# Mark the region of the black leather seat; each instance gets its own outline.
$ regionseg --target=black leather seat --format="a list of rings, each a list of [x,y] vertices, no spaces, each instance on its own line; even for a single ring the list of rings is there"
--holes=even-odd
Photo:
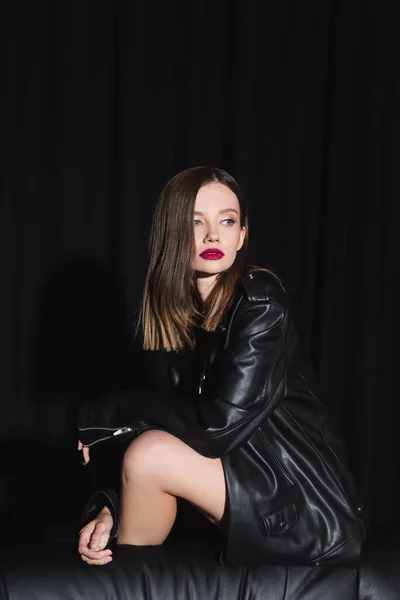
[[[233,567],[219,564],[215,556],[215,550],[207,541],[181,542],[155,547],[138,547],[120,546],[114,547],[114,560],[108,565],[99,567],[89,566],[81,561],[74,546],[67,544],[28,545],[3,547],[0,552],[1,562],[0,599],[12,600],[215,600],[400,600],[400,534],[382,533],[378,535],[371,535],[366,545],[361,567],[357,569],[341,567],[285,567],[281,566]]]

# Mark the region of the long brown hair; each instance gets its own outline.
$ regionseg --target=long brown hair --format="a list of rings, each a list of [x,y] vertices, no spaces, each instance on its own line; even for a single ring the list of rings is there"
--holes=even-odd
[[[168,182],[162,191],[154,211],[150,238],[148,266],[139,318],[139,326],[142,326],[144,338],[143,348],[147,350],[177,350],[186,346],[193,347],[194,343],[192,332],[195,320],[201,318],[204,330],[213,331],[219,326],[222,315],[232,296],[238,281],[248,271],[248,226],[247,211],[242,190],[234,178],[224,170],[200,166],[180,172]],[[203,304],[197,289],[193,258],[195,243],[194,239],[193,216],[196,197],[200,188],[210,182],[219,182],[228,187],[238,198],[240,210],[240,226],[246,228],[246,234],[242,248],[238,251],[234,262],[229,269],[219,274],[213,289]]]

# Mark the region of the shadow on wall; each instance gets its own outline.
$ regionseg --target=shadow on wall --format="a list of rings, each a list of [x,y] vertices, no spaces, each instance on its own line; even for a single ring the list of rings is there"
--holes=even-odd
[[[132,317],[133,311],[128,311],[122,286],[112,269],[98,262],[84,258],[76,258],[57,267],[46,279],[41,288],[32,351],[31,384],[34,412],[37,416],[30,435],[21,440],[13,439],[4,441],[4,450],[9,458],[0,485],[0,506],[5,527],[2,531],[3,541],[23,541],[76,539],[77,518],[87,496],[97,485],[114,484],[113,478],[119,477],[118,462],[121,452],[114,448],[107,451],[107,460],[96,467],[92,463],[82,468],[80,454],[76,451],[77,439],[76,413],[79,403],[89,398],[100,396],[113,390],[141,386],[140,376],[142,372],[139,342],[134,342]]]

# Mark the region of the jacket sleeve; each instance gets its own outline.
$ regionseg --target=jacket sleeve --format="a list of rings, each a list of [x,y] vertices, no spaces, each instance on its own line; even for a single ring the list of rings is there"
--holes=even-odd
[[[269,416],[284,395],[286,370],[284,329],[286,310],[270,299],[252,300],[242,296],[232,319],[228,342],[224,351],[213,366],[213,374],[205,383],[201,394],[191,398],[177,398],[172,394],[163,396],[146,390],[131,391],[130,401],[125,395],[113,399],[110,404],[102,402],[87,407],[80,425],[80,440],[85,444],[84,429],[88,430],[99,421],[119,427],[129,422],[134,434],[140,433],[150,426],[165,430],[178,437],[203,455],[216,458],[228,453],[243,444],[263,421]]]
[[[117,491],[111,488],[106,488],[98,490],[92,494],[86,503],[84,508],[81,513],[79,526],[82,528],[95,518],[106,505],[109,509],[113,520],[113,526],[110,533],[110,537],[107,546],[113,542],[117,536],[118,532],[119,508],[119,495]]]

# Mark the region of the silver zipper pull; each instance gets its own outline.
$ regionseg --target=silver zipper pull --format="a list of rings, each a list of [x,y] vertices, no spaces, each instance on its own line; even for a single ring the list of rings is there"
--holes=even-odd
[[[202,386],[203,382],[204,381],[206,377],[205,374],[201,374],[203,375],[201,376],[198,390],[199,395],[201,395],[202,390]]]
[[[116,436],[133,431],[131,427],[124,427],[120,429],[112,433],[114,434],[111,435]]]

